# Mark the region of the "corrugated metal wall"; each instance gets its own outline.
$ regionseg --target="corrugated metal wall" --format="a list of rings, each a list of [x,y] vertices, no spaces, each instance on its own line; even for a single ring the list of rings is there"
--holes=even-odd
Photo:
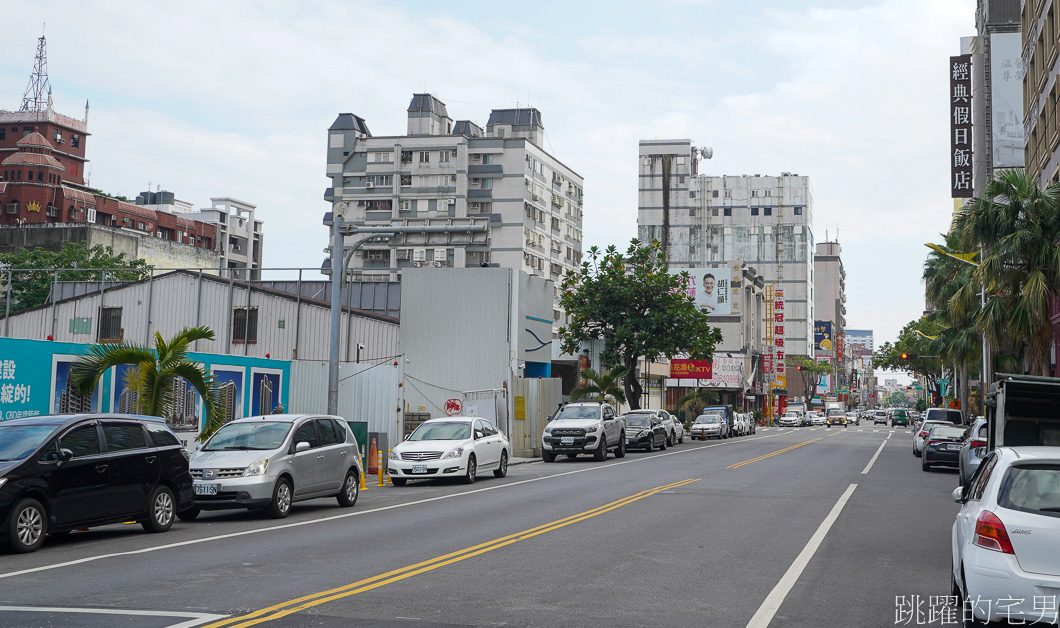
[[[259,290],[256,286],[249,291],[249,306],[258,308],[257,341],[249,344],[232,342],[233,309],[248,306],[248,290],[246,286],[174,272],[150,282],[104,285],[102,293],[96,291],[54,306],[54,341],[91,343],[97,340],[99,307],[120,307],[123,338],[128,343],[151,344],[156,330],[168,337],[187,327],[204,325],[215,331],[216,341],[199,341],[193,350],[214,353],[283,359],[328,359],[329,313],[327,306]],[[359,359],[366,361],[393,357],[399,353],[399,328],[396,320],[344,313],[341,328],[340,360],[357,360],[356,344],[364,344]],[[44,339],[52,333],[52,307],[46,307],[11,315],[9,334],[12,338]],[[90,334],[72,333],[71,321],[77,318],[90,319]]]
[[[513,408],[517,407],[520,398],[522,398],[525,410],[525,419],[518,419],[514,410],[511,422],[512,430],[509,435],[515,456],[530,457],[540,455],[541,443],[541,435],[546,424],[548,416],[554,413],[562,398],[561,391],[561,379],[531,379],[519,378],[514,380],[512,386]]]
[[[401,441],[400,409],[400,397],[401,367],[394,365],[394,360],[385,360],[374,364],[340,364],[339,403],[338,414],[347,420],[367,422],[369,432],[387,432],[391,445]],[[327,413],[328,361],[292,361],[289,395],[291,413]]]

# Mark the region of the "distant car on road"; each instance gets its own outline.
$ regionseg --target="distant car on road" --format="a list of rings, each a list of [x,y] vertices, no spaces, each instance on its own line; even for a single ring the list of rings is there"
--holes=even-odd
[[[928,408],[923,416],[925,421],[944,421],[956,425],[964,425],[963,412],[959,410],[947,408]]]
[[[779,427],[799,427],[802,423],[802,413],[790,411],[783,413],[785,414],[779,418]]]
[[[958,457],[964,433],[964,428],[950,425],[937,425],[931,428],[924,440],[923,450],[921,456],[922,471],[930,471],[933,466],[939,465],[953,467],[958,467]]]
[[[243,509],[261,509],[274,518],[286,518],[294,502],[323,497],[334,497],[342,507],[351,507],[357,502],[362,465],[356,439],[345,421],[339,417],[297,414],[275,414],[238,419],[224,425],[191,457],[191,474],[194,479],[195,507],[177,514],[183,519],[195,519],[201,510]]]
[[[873,416],[873,424],[876,425],[880,424],[887,425],[889,418],[889,413],[885,410],[876,410]]]
[[[939,425],[953,426],[953,424],[947,421],[926,421],[918,427],[913,436],[913,455],[917,457],[921,457],[924,440],[932,428]]]
[[[860,425],[860,414],[855,411],[853,412],[847,412],[846,415],[848,424]]]
[[[893,414],[891,420],[891,427],[896,427],[900,424],[909,428],[910,422],[907,411],[903,409],[896,409]]]
[[[723,439],[728,438],[729,434],[728,425],[724,418],[719,414],[703,414],[697,417],[690,430],[692,439],[706,440],[708,438],[716,438]]]
[[[815,411],[810,411],[809,416],[810,420],[813,426],[819,426],[827,424],[827,420],[824,416],[819,413]]]
[[[1057,524],[1060,507],[1060,449],[1053,446],[1029,446],[1025,447],[1000,447],[989,453],[968,483],[954,490],[953,497],[961,506],[951,530],[951,595],[962,600],[978,622],[1015,622],[1028,625],[1055,625],[1058,620],[1056,604],[1051,603],[1053,594],[1060,586],[1060,562],[1057,558],[1057,549],[1060,545],[1060,528]]]
[[[189,473],[188,453],[163,419],[119,414],[80,414],[14,419],[0,423],[0,537],[8,550],[17,554],[38,550],[47,535],[57,536],[80,528],[135,521],[149,532],[165,532],[172,526],[177,511],[192,505],[192,479]]]
[[[627,441],[626,448],[642,448],[649,452],[657,448],[665,451],[669,437],[666,428],[658,416],[648,412],[634,412],[625,414]]]

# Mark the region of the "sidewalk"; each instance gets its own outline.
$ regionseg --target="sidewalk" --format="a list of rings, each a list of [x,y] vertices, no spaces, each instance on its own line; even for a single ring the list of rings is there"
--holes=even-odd
[[[513,457],[509,462],[509,466],[513,466],[518,465],[527,464],[541,461],[541,457]]]

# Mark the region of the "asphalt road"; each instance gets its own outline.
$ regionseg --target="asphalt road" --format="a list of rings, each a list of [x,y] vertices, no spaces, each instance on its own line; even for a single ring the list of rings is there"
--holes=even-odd
[[[911,453],[911,432],[864,424],[847,428],[760,429],[756,435],[722,441],[690,442],[650,454],[630,452],[625,459],[596,463],[589,458],[512,466],[506,479],[483,477],[473,486],[437,481],[365,490],[354,509],[341,509],[330,499],[296,504],[290,517],[280,522],[242,511],[203,513],[195,523],[178,522],[168,534],[149,535],[136,525],[106,527],[48,540],[37,554],[0,556],[0,626],[284,627],[381,626],[407,628],[453,626],[807,626],[957,625],[930,621],[931,598],[949,594],[949,529],[958,507],[950,499],[957,472],[924,473]]]

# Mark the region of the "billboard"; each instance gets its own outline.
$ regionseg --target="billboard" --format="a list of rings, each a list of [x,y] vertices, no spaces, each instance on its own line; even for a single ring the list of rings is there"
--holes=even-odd
[[[1022,64],[1021,33],[998,33],[990,35],[991,105],[991,123],[993,169],[1024,167],[1024,141],[1022,80],[1024,73]]]
[[[670,268],[668,272],[675,275],[687,272],[689,276],[683,288],[686,294],[694,300],[697,306],[708,314],[719,315],[740,315],[739,302],[733,298],[741,284],[743,262],[716,262],[693,268]]]
[[[815,321],[814,326],[814,348],[831,352],[834,348],[834,330],[832,321]]]
[[[971,63],[971,55],[950,56],[949,74],[950,80],[950,101],[951,147],[950,151],[951,169],[951,198],[969,198],[973,195],[972,178]]]
[[[674,387],[705,387],[735,389],[743,389],[745,385],[744,378],[744,357],[715,357],[712,362],[708,363],[710,370],[709,376],[701,375],[697,378],[688,376],[675,376],[671,365],[671,376],[667,381],[667,386]],[[672,365],[675,360],[670,360]]]
[[[710,379],[712,376],[712,364],[710,361],[700,360],[674,359],[670,361],[670,378],[677,379]]]

